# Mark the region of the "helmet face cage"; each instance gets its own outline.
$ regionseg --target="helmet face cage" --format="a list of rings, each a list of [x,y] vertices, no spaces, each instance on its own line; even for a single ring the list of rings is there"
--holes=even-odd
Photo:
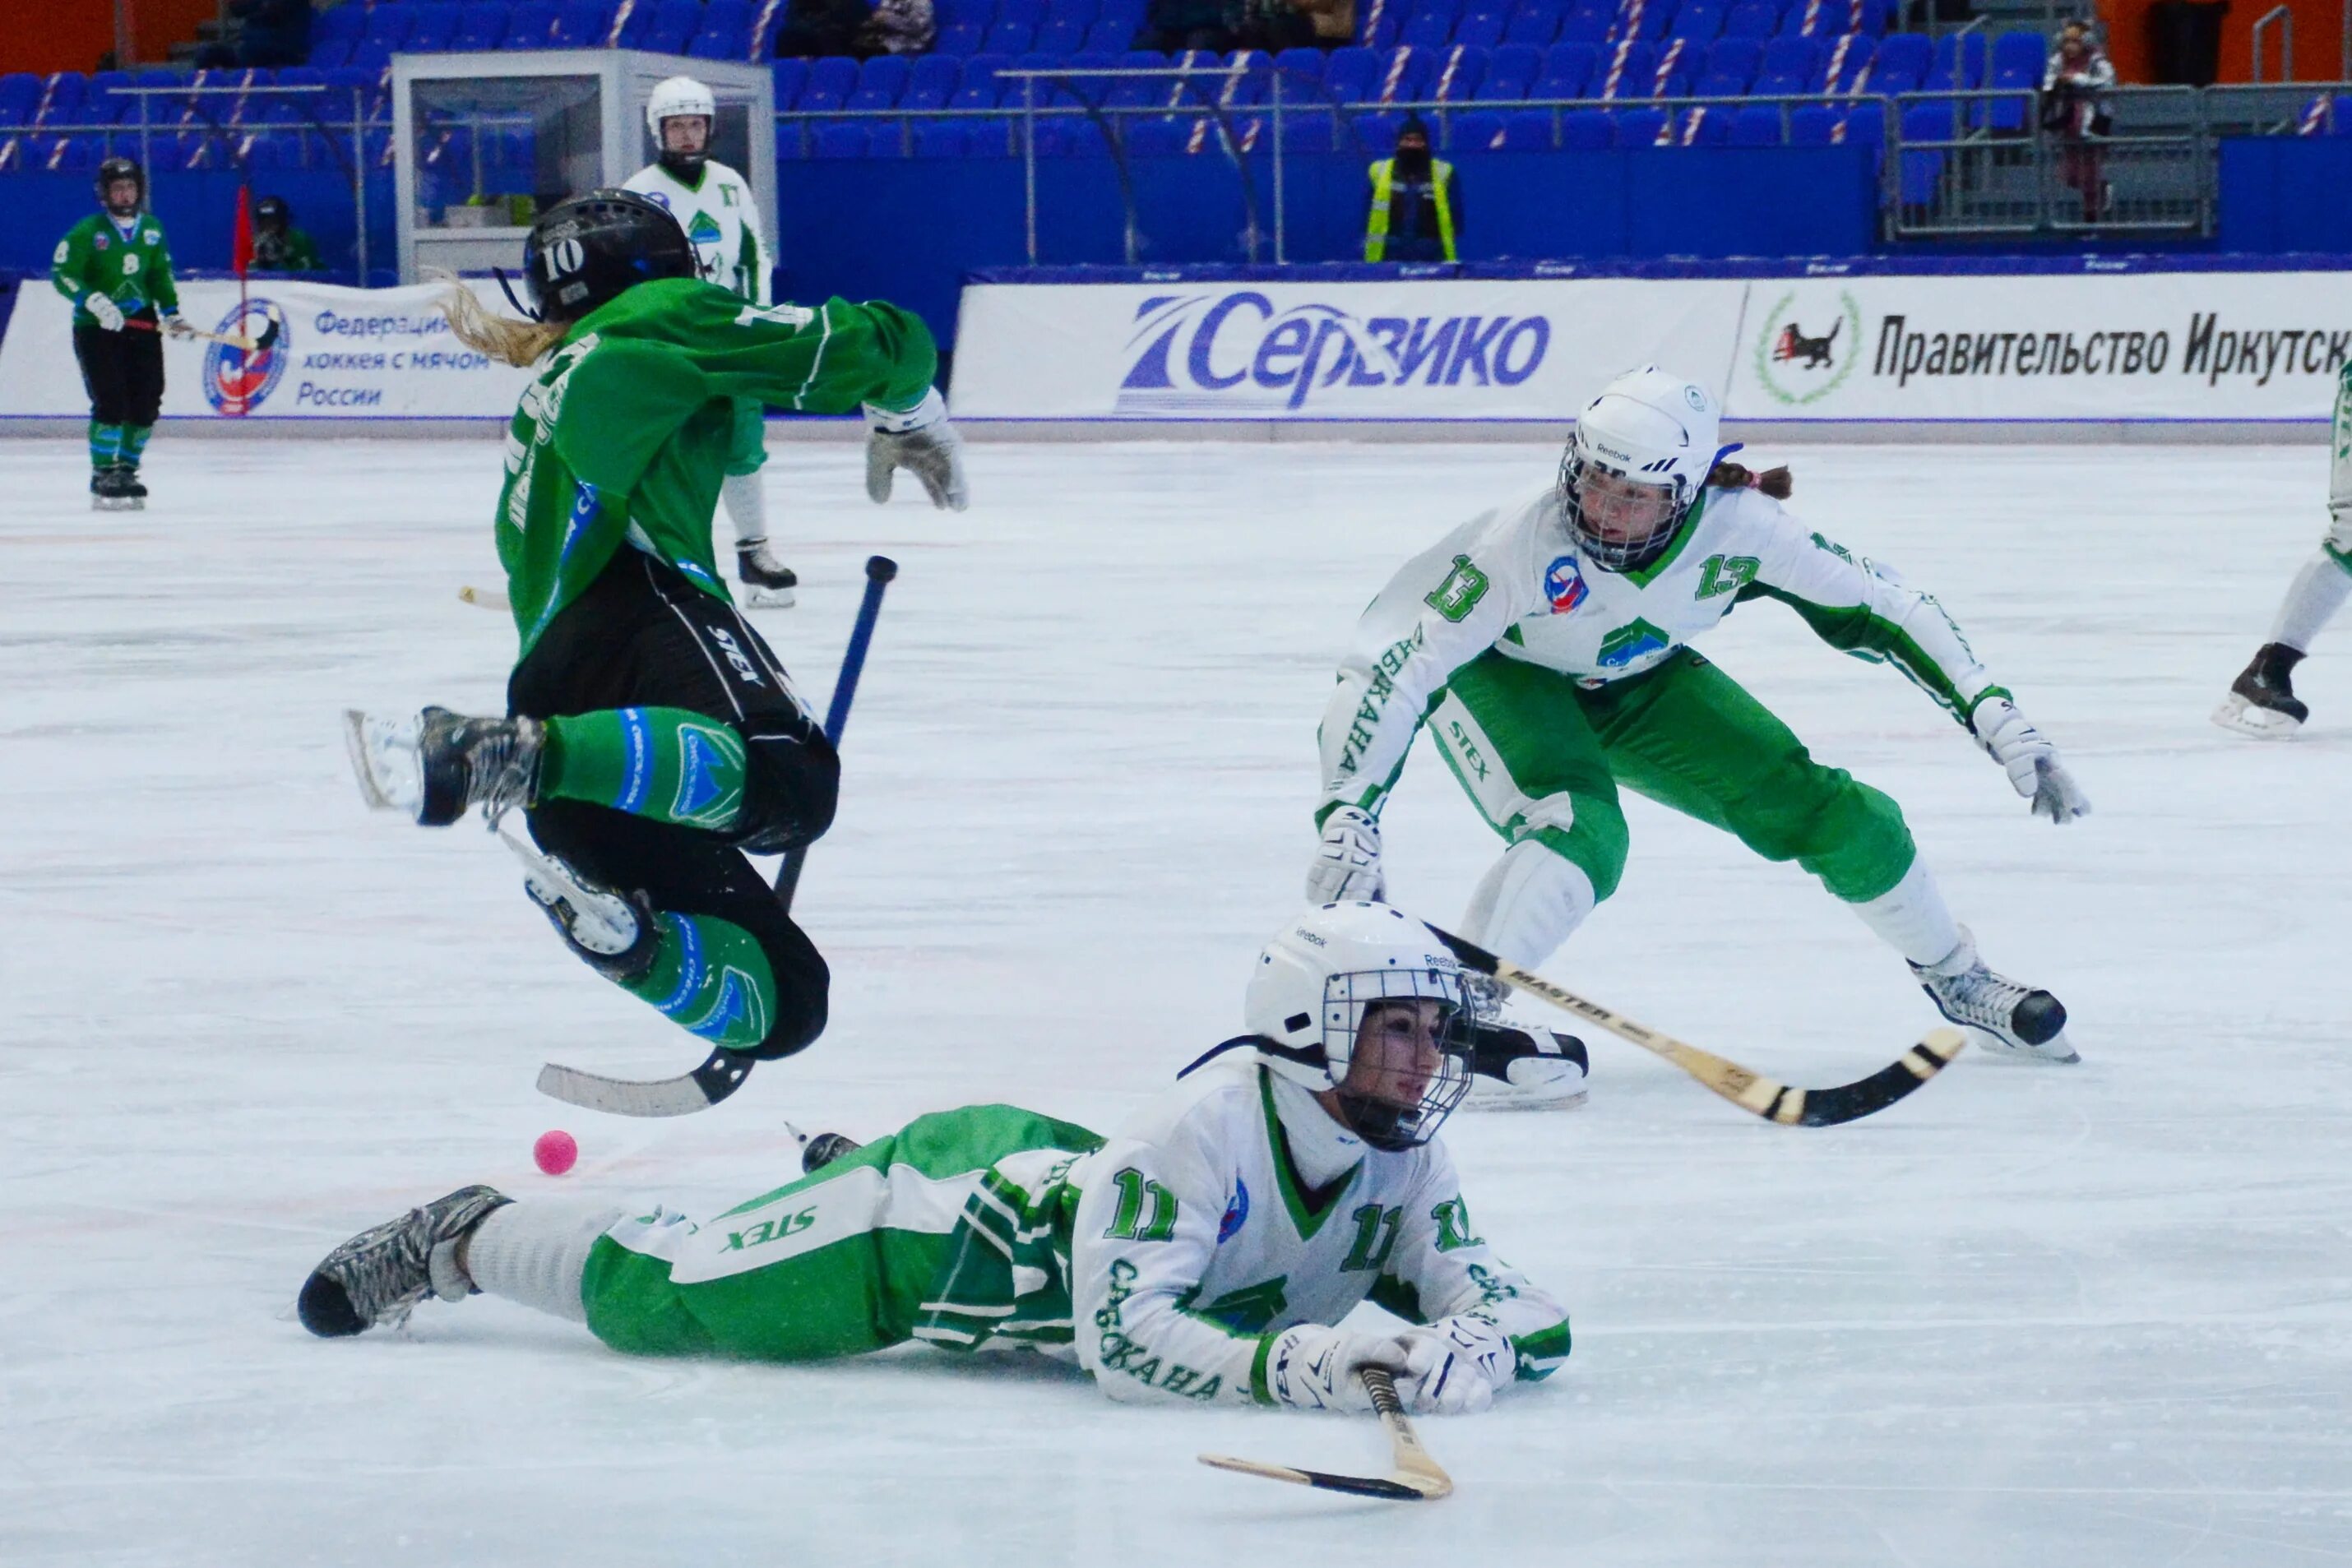
[[[146,200],[147,189],[143,170],[135,161],[126,157],[113,156],[101,161],[94,182],[100,203],[107,211],[119,216],[142,210]],[[129,209],[116,209],[111,199],[111,186],[119,180],[130,180],[135,184],[137,194]]]
[[[1671,476],[1664,484],[1643,476],[1624,474],[1612,466],[1586,457],[1580,441],[1572,437],[1563,456],[1558,486],[1566,517],[1585,556],[1603,570],[1620,572],[1642,569],[1663,555],[1676,537],[1688,515],[1691,499],[1680,476]],[[1580,494],[1589,475],[1596,473],[1624,483],[1646,485],[1659,489],[1665,497],[1666,514],[1654,528],[1637,538],[1612,538],[1601,534],[1586,518]]]
[[[1482,1005],[1472,997],[1459,970],[1385,968],[1331,974],[1326,980],[1321,1018],[1322,1043],[1329,1074],[1353,1131],[1373,1146],[1394,1153],[1425,1144],[1468,1092],[1472,1070],[1471,1027]],[[1440,1016],[1434,1038],[1439,1060],[1412,1103],[1349,1087],[1348,1082],[1365,1018],[1385,1002],[1416,1002],[1425,1000],[1440,1002]]]

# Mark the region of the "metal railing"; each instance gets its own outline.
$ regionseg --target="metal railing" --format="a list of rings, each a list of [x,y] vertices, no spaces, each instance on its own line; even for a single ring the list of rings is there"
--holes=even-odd
[[[2265,31],[2274,32],[2279,39],[2280,81],[2293,81],[2294,69],[2294,16],[2289,5],[2280,3],[2253,22],[2251,31],[2252,58],[2251,80],[2257,85],[2264,82],[2263,67]]]

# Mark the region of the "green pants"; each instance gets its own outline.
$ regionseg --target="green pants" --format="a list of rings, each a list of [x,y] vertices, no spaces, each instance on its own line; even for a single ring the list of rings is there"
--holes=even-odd
[[[757,472],[763,466],[767,456],[764,445],[765,406],[759,398],[738,398],[733,400],[733,423],[726,470],[728,476],[747,476]]]
[[[1629,842],[1618,785],[1732,833],[1755,852],[1771,861],[1795,861],[1843,902],[1863,903],[1891,891],[1910,867],[1916,849],[1898,806],[1886,795],[1812,760],[1802,743],[1769,711],[1706,658],[1685,649],[1644,674],[1588,691],[1566,675],[1490,651],[1455,674],[1426,723],[1447,763],[1492,827],[1511,842],[1534,838],[1585,871],[1599,899],[1610,896],[1621,880]]]
[[[835,1163],[698,1226],[664,1212],[625,1219],[593,1245],[581,1290],[590,1329],[612,1348],[647,1354],[699,1354],[790,1362],[861,1354],[919,1339],[951,1349],[971,1349],[989,1337],[1066,1345],[1072,1338],[1066,1265],[1056,1258],[1078,1195],[1064,1179],[1072,1162],[1103,1142],[1087,1129],[1009,1105],[982,1105],[928,1115]]]

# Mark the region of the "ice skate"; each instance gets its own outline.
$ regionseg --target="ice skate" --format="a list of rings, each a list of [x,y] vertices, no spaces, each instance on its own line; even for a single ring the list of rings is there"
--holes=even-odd
[[[127,465],[110,465],[93,473],[90,486],[93,509],[104,511],[142,510],[145,493],[144,486],[136,486],[135,494]]]
[[[2290,676],[2293,667],[2305,656],[2301,651],[2278,643],[2265,643],[2231,685],[2230,695],[2211,716],[2213,722],[2226,729],[2260,738],[2288,738],[2307,720],[2308,709],[2293,693]]]
[[[507,810],[533,804],[544,730],[537,719],[467,716],[428,706],[412,719],[395,719],[348,709],[344,716],[347,747],[364,798],[373,809],[409,811],[420,825],[443,826],[455,822],[469,807],[480,805],[486,821],[493,826]]]
[[[743,602],[751,608],[782,608],[793,606],[796,600],[797,574],[776,560],[764,539],[738,544],[738,576],[743,585]]]
[[[560,858],[548,856],[501,830],[499,838],[525,866],[526,892],[576,955],[606,977],[625,985],[642,977],[659,952],[660,927],[644,894],[625,895],[588,881]]]
[[[310,1274],[298,1297],[298,1315],[308,1331],[321,1337],[352,1336],[373,1326],[398,1326],[429,1292],[449,1301],[461,1300],[475,1290],[456,1260],[457,1246],[488,1213],[512,1200],[488,1186],[472,1185],[355,1236],[330,1253]]]
[[[1473,1079],[1464,1108],[1479,1111],[1533,1111],[1573,1109],[1586,1103],[1590,1058],[1581,1040],[1546,1029],[1503,1020],[1473,1025]]]
[[[2062,1002],[2046,990],[2030,988],[1993,972],[1981,962],[1971,935],[1962,926],[1960,946],[1935,966],[1910,965],[1913,974],[1943,1015],[1988,1049],[2006,1054],[2063,1063],[2080,1061],[2063,1035],[2067,1016]]]

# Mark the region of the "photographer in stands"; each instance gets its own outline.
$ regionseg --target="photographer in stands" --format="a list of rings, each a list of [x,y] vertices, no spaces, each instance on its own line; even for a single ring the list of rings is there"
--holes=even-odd
[[[2059,141],[2059,173],[2065,183],[2082,195],[2084,222],[2096,222],[2109,204],[2110,194],[2102,175],[2103,156],[2097,143],[2111,131],[2112,120],[2101,93],[2116,83],[2114,67],[2094,38],[2089,22],[2077,19],[2066,23],[2046,66],[2040,115],[2042,131]]]
[[[290,206],[282,196],[269,195],[260,198],[254,207],[255,229],[251,266],[254,271],[278,273],[314,273],[323,270],[312,237],[291,224]]]

